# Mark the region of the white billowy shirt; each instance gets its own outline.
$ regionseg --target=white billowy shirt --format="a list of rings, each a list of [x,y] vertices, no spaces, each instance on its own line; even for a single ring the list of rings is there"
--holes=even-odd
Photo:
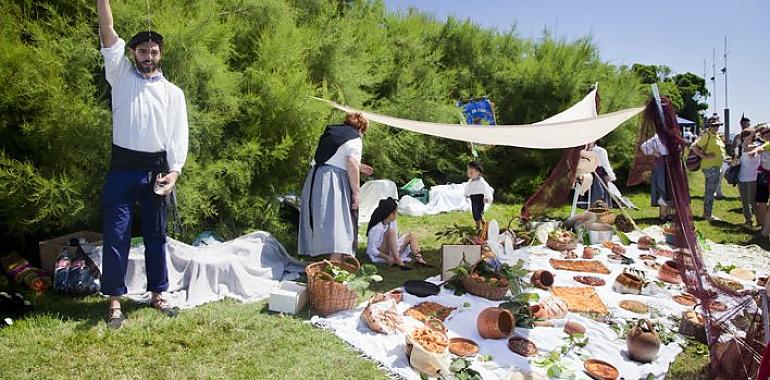
[[[653,155],[657,153],[658,155],[663,156],[668,155],[668,151],[666,147],[659,138],[656,133],[653,137],[641,144],[640,148],[645,155]]]
[[[492,203],[494,190],[486,181],[481,175],[478,179],[470,179],[466,184],[464,190],[464,197],[468,197],[472,195],[476,195],[479,194],[484,195],[484,199],[485,203]]]
[[[184,94],[181,89],[168,81],[162,75],[146,78],[136,70],[125,54],[126,42],[120,38],[111,48],[102,47],[101,52],[104,58],[106,78],[112,88],[113,130],[113,144],[127,149],[144,152],[156,152],[165,151],[170,171],[180,172],[186,160],[188,147],[188,129],[186,105]]]
[[[608,158],[608,154],[606,150],[602,147],[598,146],[594,146],[592,149],[596,154],[599,161],[600,165],[604,169],[608,176],[610,182],[616,181],[616,176],[612,168]]]

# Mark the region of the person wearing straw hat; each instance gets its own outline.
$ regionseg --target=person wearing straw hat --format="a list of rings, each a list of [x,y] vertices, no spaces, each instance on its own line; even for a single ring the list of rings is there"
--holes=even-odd
[[[691,148],[702,160],[700,165],[705,177],[704,209],[703,218],[712,221],[718,221],[719,219],[713,215],[713,205],[717,188],[721,180],[721,169],[724,162],[728,158],[725,151],[725,145],[718,133],[719,127],[723,125],[718,115],[714,114],[706,121],[707,130],[696,141]]]
[[[103,264],[101,290],[103,294],[110,296],[108,320],[108,328],[119,328],[124,320],[119,297],[127,293],[125,281],[130,246],[132,211],[134,203],[138,201],[141,215],[141,229],[144,241],[147,278],[147,291],[151,293],[151,306],[172,317],[178,313],[162,296],[169,286],[166,264],[166,203],[168,195],[172,192],[186,160],[188,147],[188,129],[186,103],[183,91],[167,80],[160,69],[164,38],[159,33],[149,30],[137,33],[127,44],[114,30],[112,13],[109,0],[97,0],[97,7],[100,39],[106,79],[111,86],[113,120],[112,125],[112,154],[110,168],[102,190],[103,226]],[[125,56],[127,46],[134,64]]]

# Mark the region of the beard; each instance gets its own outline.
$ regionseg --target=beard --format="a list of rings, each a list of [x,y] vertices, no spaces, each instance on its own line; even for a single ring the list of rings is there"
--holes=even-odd
[[[145,61],[136,61],[136,65],[138,70],[142,73],[144,74],[148,74],[153,72],[159,69],[160,65],[160,61],[147,60]]]

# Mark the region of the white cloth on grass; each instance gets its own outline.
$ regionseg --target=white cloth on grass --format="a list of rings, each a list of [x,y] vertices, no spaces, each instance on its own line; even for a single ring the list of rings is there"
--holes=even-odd
[[[645,364],[634,362],[627,357],[625,342],[607,325],[570,312],[565,319],[553,321],[560,327],[540,327],[532,329],[516,328],[515,334],[524,336],[533,341],[538,349],[538,357],[542,357],[564,345],[567,335],[562,331],[565,320],[576,320],[587,328],[588,344],[582,351],[586,356],[607,361],[617,367],[626,379],[646,378],[649,373],[656,379],[664,379],[670,366],[682,349],[678,344],[685,341],[678,334],[675,342],[661,346],[658,356],[652,363]],[[484,379],[507,379],[512,368],[543,373],[542,368],[535,366],[533,362],[537,357],[528,359],[514,354],[508,350],[506,340],[481,339],[476,326],[477,317],[483,309],[499,305],[499,301],[492,301],[467,294],[457,297],[451,290],[443,289],[439,295],[421,298],[405,293],[403,302],[396,306],[400,314],[425,300],[456,308],[445,322],[450,337],[462,337],[474,340],[480,347],[479,355],[492,355],[492,361],[482,364],[474,360],[472,367],[480,371]],[[310,321],[317,326],[329,329],[336,335],[385,367],[389,372],[410,380],[421,378],[409,365],[405,352],[404,333],[384,335],[371,332],[361,320],[360,315],[365,303],[353,310],[340,312],[324,318],[314,317]],[[603,254],[598,257],[611,271],[610,275],[599,275],[605,279],[606,285],[594,288],[618,323],[623,323],[632,318],[651,318],[664,324],[667,328],[677,330],[677,325],[666,317],[679,314],[691,309],[678,304],[669,297],[620,294],[612,290],[613,279],[624,271],[622,265],[608,262]],[[515,250],[510,257],[500,257],[502,261],[513,265],[519,258],[525,260],[529,270],[548,269],[555,273],[555,286],[583,286],[572,278],[580,273],[553,269],[547,261],[553,257],[560,257],[560,254],[543,246]],[[619,308],[619,301],[627,299],[645,302],[655,314],[640,315]],[[571,352],[566,358],[565,364],[576,373],[578,379],[589,379],[582,371],[582,360]],[[637,260],[634,267],[648,273],[648,277],[653,278],[657,274],[645,267],[641,260]],[[628,247],[627,255],[636,258],[647,251],[640,251],[633,245]],[[404,317],[409,331],[415,326],[420,326],[410,317]],[[537,289],[527,290],[538,293],[541,300],[550,295],[548,291]],[[441,282],[437,276],[427,280],[436,283]],[[657,261],[662,264],[665,260],[661,257]],[[605,247],[598,249],[609,252]]]
[[[188,147],[188,126],[186,104],[184,94],[181,89],[165,79],[162,74],[151,78],[144,78],[133,66],[125,54],[125,40],[120,39],[111,47],[101,49],[105,64],[105,76],[111,86],[113,118],[113,143],[121,147],[142,152],[156,152],[165,151],[170,171],[180,172],[186,160]]]
[[[360,188],[359,205],[358,224],[368,223],[374,210],[378,207],[380,200],[389,198],[398,199],[398,190],[396,185],[393,181],[382,179],[384,180],[371,180],[364,183]]]
[[[443,212],[460,211],[470,211],[471,207],[470,200],[464,196],[465,183],[455,184],[439,185],[431,187],[429,194],[429,200],[428,204],[424,204],[418,200],[410,196],[406,195],[401,198],[399,202],[399,214],[410,216],[414,216],[435,215]],[[490,206],[489,204],[485,204],[485,212]]]
[[[382,222],[379,223],[371,228],[368,233],[366,252],[372,262],[379,263],[385,262],[385,260],[380,257],[380,246],[382,248],[386,232],[390,229],[394,229],[397,235],[397,247],[402,247],[405,242],[405,235],[398,235],[397,221],[392,221],[386,225]],[[407,262],[411,261],[411,247],[407,245],[399,251],[399,256],[402,261]]]
[[[244,302],[255,302],[267,298],[271,290],[283,280],[292,280],[297,278],[304,269],[305,263],[290,257],[280,242],[267,232],[257,231],[223,243],[194,247],[169,238],[167,244],[167,263],[169,286],[167,295],[171,305],[183,308],[190,308],[210,302],[231,298]],[[149,302],[150,294],[146,291],[147,279],[144,258],[144,245],[139,245],[130,249],[125,282],[128,289],[127,297],[140,302]]]

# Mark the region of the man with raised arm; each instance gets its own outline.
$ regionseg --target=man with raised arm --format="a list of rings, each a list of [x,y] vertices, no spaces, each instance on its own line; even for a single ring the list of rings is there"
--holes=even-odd
[[[101,52],[104,58],[106,78],[111,86],[113,120],[112,125],[112,154],[110,168],[102,190],[103,222],[103,264],[101,292],[110,296],[107,326],[111,328],[119,328],[125,320],[120,307],[120,296],[127,293],[125,281],[131,237],[132,211],[135,202],[139,202],[141,229],[144,241],[147,278],[147,291],[151,292],[151,306],[170,316],[175,316],[177,312],[161,295],[168,289],[166,262],[166,201],[174,186],[186,159],[188,147],[188,128],[185,98],[182,90],[164,78],[160,68],[164,37],[152,30],[139,32],[127,43],[113,30],[113,19],[109,0],[97,0]],[[126,55],[126,46],[133,63]]]

